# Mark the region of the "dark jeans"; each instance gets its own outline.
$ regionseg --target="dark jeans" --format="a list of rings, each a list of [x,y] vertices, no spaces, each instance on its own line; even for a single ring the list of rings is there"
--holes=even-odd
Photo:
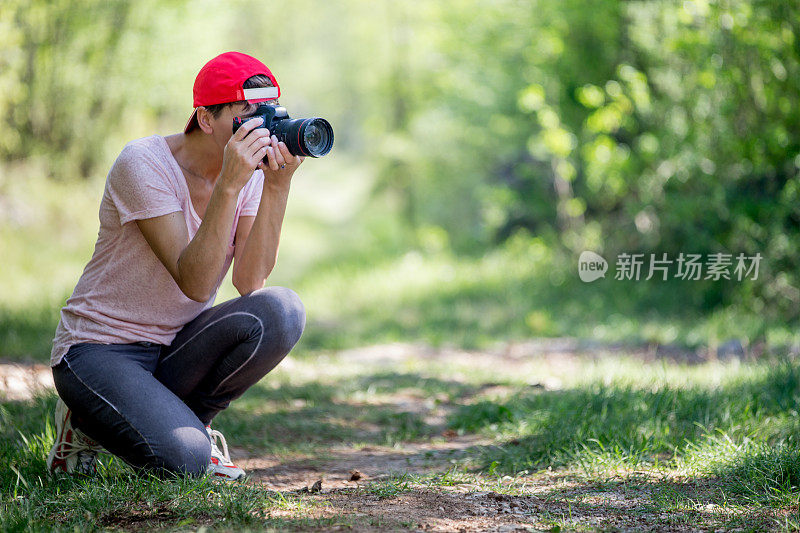
[[[210,443],[205,427],[215,416],[276,366],[298,341],[305,325],[305,313],[302,303],[293,291],[280,287],[268,287],[216,306],[203,312],[180,331],[170,346],[147,343],[123,344],[96,344],[84,343],[73,345],[60,363],[53,368],[54,380],[59,395],[73,412],[73,423],[107,450],[135,467],[162,472],[203,474],[210,462]]]

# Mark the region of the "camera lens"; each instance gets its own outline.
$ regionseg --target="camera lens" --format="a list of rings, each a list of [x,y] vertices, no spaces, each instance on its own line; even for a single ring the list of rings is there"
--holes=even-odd
[[[308,147],[310,152],[319,152],[323,145],[324,134],[318,126],[312,122],[312,123],[307,126],[303,134],[304,144]]]
[[[326,155],[332,148],[334,137],[332,128],[329,122],[321,118],[309,118],[305,119],[288,119],[280,121],[278,128],[281,132],[289,150],[293,155],[320,157]]]

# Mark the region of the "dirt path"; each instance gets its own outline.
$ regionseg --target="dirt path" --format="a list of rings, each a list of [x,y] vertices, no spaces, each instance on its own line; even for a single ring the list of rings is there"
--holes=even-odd
[[[54,388],[52,373],[49,366],[41,364],[31,364],[7,362],[0,361],[0,398],[17,401],[29,399],[38,392]]]
[[[778,522],[796,514],[797,510],[730,508],[722,505],[714,480],[685,478],[667,473],[621,472],[617,476],[589,481],[580,472],[558,471],[491,481],[478,476],[442,484],[429,474],[447,472],[453,452],[462,452],[481,441],[456,438],[446,446],[439,446],[431,457],[431,446],[422,445],[395,450],[334,451],[332,458],[322,461],[311,459],[287,463],[261,458],[248,460],[245,464],[252,472],[251,482],[271,490],[296,493],[314,505],[309,509],[272,511],[269,516],[277,518],[338,519],[328,530],[367,531],[400,530],[447,532],[578,531],[773,531]],[[666,492],[686,502],[680,511],[667,511],[658,504]],[[349,481],[354,471],[367,474],[359,481]],[[414,481],[414,474],[428,475],[427,482]],[[313,484],[322,480],[319,492],[314,493]],[[410,476],[409,482],[396,481],[404,475]]]
[[[321,479],[326,489],[351,489],[361,484],[385,480],[403,474],[429,474],[446,470],[451,465],[450,461],[461,456],[470,446],[489,445],[489,441],[472,436],[454,437],[446,443],[415,443],[403,445],[401,449],[385,447],[369,446],[358,448],[332,447],[323,457],[311,457],[286,462],[278,457],[260,456],[239,461],[255,481],[277,491],[302,489]]]
[[[731,529],[731,510],[721,505],[713,480],[685,478],[670,473],[622,472],[613,477],[589,481],[580,472],[558,471],[498,480],[469,475],[442,483],[442,473],[446,476],[452,460],[485,441],[471,437],[457,437],[444,444],[420,444],[405,446],[400,449],[372,447],[360,450],[334,449],[326,459],[310,458],[287,462],[266,457],[252,458],[241,462],[251,472],[251,482],[270,490],[297,494],[313,505],[310,509],[272,511],[273,518],[338,519],[332,526],[323,529],[355,531],[404,530],[447,532],[599,530],[626,531],[722,531]],[[740,509],[734,511],[747,531],[772,531],[777,520],[790,514],[792,510]],[[656,503],[666,491],[686,501],[685,507],[678,513],[666,512]],[[358,481],[351,481],[354,471],[362,475]],[[319,492],[311,487],[320,480]]]
[[[336,516],[343,518],[342,527],[351,530],[364,530],[406,528],[430,531],[527,531],[533,526],[532,515],[540,504],[537,497],[515,496],[485,490],[479,477],[453,485],[439,483],[435,474],[447,475],[453,460],[460,458],[473,446],[488,445],[489,441],[470,436],[456,436],[443,443],[408,444],[398,448],[369,446],[358,449],[332,448],[324,459],[313,457],[286,462],[278,458],[260,457],[241,461],[242,466],[250,473],[252,482],[270,490],[299,493],[319,504],[310,516],[321,518]],[[273,516],[294,516],[290,513],[277,512]],[[313,487],[316,482],[320,492]]]

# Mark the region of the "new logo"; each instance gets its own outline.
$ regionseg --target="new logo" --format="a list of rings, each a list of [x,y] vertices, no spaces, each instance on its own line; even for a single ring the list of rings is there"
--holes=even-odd
[[[608,263],[603,257],[591,251],[583,251],[580,255],[578,265],[578,271],[580,279],[584,282],[592,282],[599,278],[604,277],[608,269]]]

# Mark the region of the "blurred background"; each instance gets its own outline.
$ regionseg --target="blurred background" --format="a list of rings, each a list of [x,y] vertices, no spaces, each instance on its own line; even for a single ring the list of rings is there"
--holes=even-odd
[[[299,351],[316,351],[398,341],[467,348],[490,348],[537,337],[573,337],[595,342],[684,347],[710,353],[732,341],[749,350],[798,348],[800,309],[800,6],[783,0],[651,1],[580,0],[296,1],[278,4],[250,1],[166,0],[1,0],[0,15],[0,358],[47,361],[58,314],[93,250],[105,175],[126,142],[139,137],[180,132],[191,112],[193,79],[202,65],[218,53],[235,49],[263,59],[282,85],[282,103],[293,117],[323,116],[332,122],[337,136],[333,152],[320,160],[307,160],[295,176],[277,268],[267,283],[292,287],[305,300],[309,323]],[[619,253],[763,255],[757,280],[615,280],[613,274],[589,284],[579,281],[577,258],[582,250],[595,250],[612,264]],[[217,301],[237,296],[227,280]]]

